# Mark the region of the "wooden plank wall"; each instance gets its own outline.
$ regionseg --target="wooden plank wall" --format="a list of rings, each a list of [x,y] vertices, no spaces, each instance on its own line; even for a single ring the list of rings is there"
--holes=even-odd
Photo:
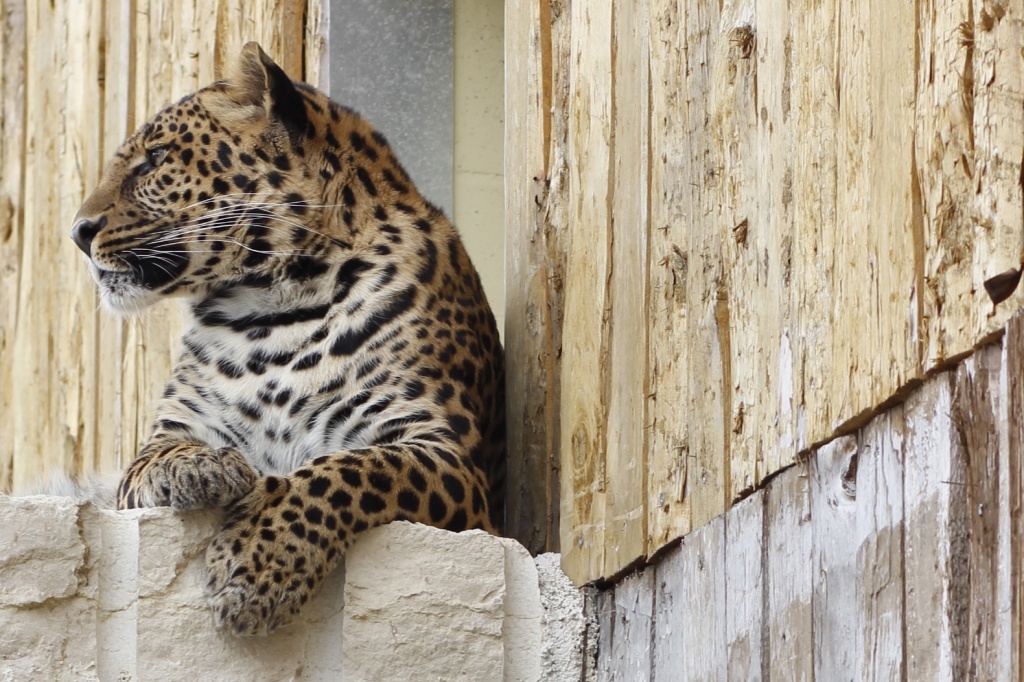
[[[599,4],[559,0],[506,3],[507,354],[509,367],[510,529],[533,551],[562,547],[566,571],[579,583],[611,577],[720,514],[811,448],[861,427],[879,407],[994,336],[1024,300],[1021,291],[995,309],[984,292],[984,280],[1020,265],[1024,243],[1021,163],[1024,156],[1024,1],[924,0],[914,3],[868,0],[850,5],[832,0],[613,0]]]
[[[717,518],[690,534],[653,564],[594,597],[599,628],[596,662],[597,680],[1019,680],[1024,672],[1024,599],[1020,585],[1024,530],[1021,502],[1024,464],[1024,314],[1011,320],[1001,343],[985,346],[957,367],[938,373],[859,429],[820,448]]]
[[[99,303],[79,252],[67,236],[79,203],[97,182],[105,159],[133,129],[163,106],[213,80],[247,40],[256,39],[291,74],[317,84],[323,69],[324,4],[319,0],[215,0],[54,0],[50,2],[0,0],[0,491],[30,485],[52,468],[79,472],[121,466],[132,458],[150,426],[150,412],[173,363],[180,322],[178,307],[171,303],[136,320],[122,321],[96,309]]]

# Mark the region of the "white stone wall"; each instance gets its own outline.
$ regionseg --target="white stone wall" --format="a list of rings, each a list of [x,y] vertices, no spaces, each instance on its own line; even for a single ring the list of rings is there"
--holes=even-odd
[[[40,497],[12,498],[0,495],[0,680],[187,680],[196,681],[361,680],[580,681],[584,636],[583,599],[548,556],[534,561],[518,543],[477,532],[455,534],[419,525],[398,522],[363,534],[298,623],[263,638],[241,639],[215,631],[202,592],[204,550],[220,522],[217,512],[177,514],[165,509],[109,513],[62,498]]]

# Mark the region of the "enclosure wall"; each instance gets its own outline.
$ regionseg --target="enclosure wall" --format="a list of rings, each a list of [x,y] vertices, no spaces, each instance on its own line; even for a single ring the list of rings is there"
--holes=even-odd
[[[603,3],[533,0],[506,4],[506,106],[507,342],[510,415],[510,523],[517,536],[533,549],[561,547],[567,572],[578,582],[608,578],[717,516],[811,448],[854,430],[924,377],[994,337],[1024,299],[1019,292],[994,309],[983,282],[1019,266],[1024,242],[1021,177],[1024,148],[1024,0],[943,0],[838,2],[834,0],[615,0]]]

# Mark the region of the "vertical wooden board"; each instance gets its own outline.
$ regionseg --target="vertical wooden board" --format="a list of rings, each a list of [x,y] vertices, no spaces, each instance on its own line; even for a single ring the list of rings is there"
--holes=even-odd
[[[3,0],[0,4],[0,358],[10,358],[15,354],[16,326],[18,317],[20,256],[23,245],[23,199],[25,170],[26,39],[26,3],[22,0]],[[20,399],[14,385],[12,362],[0,361],[0,490],[9,490],[12,483],[14,450],[14,415],[13,402]]]
[[[972,291],[977,287],[979,296],[985,294],[971,279],[976,237],[973,224],[975,156],[972,114],[973,103],[974,55],[971,1],[925,0],[920,3],[917,40],[920,46],[920,64],[928,67],[918,69],[915,132],[915,159],[922,217],[915,247],[923,255],[916,292],[921,312],[924,367],[930,368],[964,349],[964,322],[971,319],[976,305]]]
[[[764,313],[759,319],[757,336],[761,350],[756,362],[761,374],[757,387],[765,407],[760,423],[754,426],[764,434],[764,472],[759,472],[761,477],[778,470],[793,460],[796,454],[793,338],[789,288],[791,284],[793,220],[792,198],[794,130],[792,122],[792,61],[793,57],[792,18],[788,0],[767,0],[756,3],[755,24],[757,31],[757,89],[758,123],[757,162],[759,170],[757,190],[758,206],[757,227],[753,232],[752,245],[761,262],[755,304]]]
[[[558,548],[558,468],[561,290],[564,273],[564,255],[558,247],[562,226],[552,219],[552,209],[562,211],[565,200],[565,136],[554,136],[553,126],[567,124],[567,93],[554,87],[556,77],[566,84],[569,26],[568,9],[558,13],[552,5],[541,1],[505,4],[505,98],[506,104],[505,145],[506,297],[505,340],[506,366],[511,368],[506,377],[509,464],[506,503],[506,532],[534,552],[552,551]]]
[[[65,466],[66,442],[58,438],[56,382],[52,381],[51,352],[61,312],[58,302],[57,281],[48,265],[60,250],[59,236],[54,226],[58,225],[59,185],[52,180],[59,176],[59,136],[54,134],[64,113],[61,90],[66,68],[60,56],[66,4],[28,3],[26,12],[25,179],[22,245],[19,264],[18,309],[12,356],[19,358],[12,368],[11,387],[22,387],[12,406],[13,460],[12,488],[16,491],[37,482],[51,466],[60,470]]]
[[[766,561],[767,603],[766,619],[768,651],[762,653],[768,679],[803,681],[814,680],[812,610],[813,589],[812,572],[812,532],[808,464],[800,463],[779,475],[768,484],[765,514],[767,553]]]
[[[612,224],[609,306],[609,364],[604,367],[609,384],[606,465],[606,543],[603,576],[613,576],[644,555],[647,549],[646,428],[645,407],[647,391],[647,330],[646,304],[648,221],[648,0],[617,0],[614,6],[612,108],[612,160],[610,194]]]
[[[652,652],[651,647],[654,616],[655,570],[649,569],[622,580],[613,590],[609,590],[599,602],[602,606],[599,616],[601,638],[598,649],[598,680],[649,682],[651,678],[651,668]]]
[[[103,320],[96,314],[97,295],[81,254],[68,235],[79,206],[98,181],[102,141],[102,118],[95,113],[103,110],[104,92],[101,86],[101,35],[104,19],[101,3],[68,3],[68,17],[64,36],[61,41],[66,47],[67,76],[62,97],[65,107],[61,128],[55,131],[59,138],[59,196],[52,199],[57,203],[57,218],[52,228],[57,234],[58,259],[69,266],[61,269],[56,299],[52,303],[59,309],[60,325],[54,344],[55,361],[60,364],[51,375],[57,385],[60,431],[69,450],[64,460],[63,469],[81,474],[92,469],[99,440],[94,424],[97,388],[103,372],[97,363],[99,328]]]
[[[759,359],[763,350],[758,337],[761,315],[765,314],[759,304],[758,263],[760,258],[753,245],[752,231],[758,230],[757,164],[756,55],[755,4],[753,0],[729,0],[722,5],[718,24],[710,27],[716,34],[712,64],[709,133],[714,179],[708,185],[705,199],[719,234],[723,263],[720,286],[715,299],[715,316],[722,373],[725,480],[724,503],[727,507],[739,494],[753,490],[759,481],[760,459],[763,453],[760,425],[768,405],[760,396]]]
[[[330,90],[329,75],[329,59],[330,55],[327,42],[330,17],[330,0],[306,0],[306,18],[304,28],[303,43],[305,52],[304,59],[305,71],[302,75],[303,80],[326,92]]]
[[[1003,679],[1020,679],[1024,671],[1024,588],[1021,584],[1021,577],[1024,573],[1024,476],[1024,400],[1024,315],[1018,313],[1009,321],[1004,339],[999,403],[1001,412],[1000,470],[1006,474],[1000,479],[1000,507],[999,551],[1003,558],[1002,565],[999,610],[1009,613],[1008,632],[1003,634],[1002,641],[1008,652],[1003,661],[1000,673]]]
[[[717,48],[719,41],[726,40],[718,31],[719,2],[695,2],[688,5],[683,26],[687,60],[683,87],[687,95],[685,119],[688,152],[686,158],[690,161],[688,195],[683,195],[686,239],[685,253],[688,262],[685,305],[688,310],[686,329],[688,396],[684,415],[676,415],[688,421],[688,471],[685,493],[690,502],[690,524],[694,529],[725,510],[728,446],[726,421],[731,402],[728,393],[731,381],[725,374],[729,364],[727,295],[724,284],[723,244],[716,220],[717,194],[721,178],[711,139],[718,133],[708,128],[715,88]],[[677,341],[681,330],[675,330]]]
[[[835,248],[836,271],[833,291],[837,323],[833,336],[833,372],[823,394],[836,403],[833,428],[851,422],[896,392],[908,380],[919,375],[919,351],[914,327],[907,322],[917,318],[916,277],[915,228],[913,154],[914,101],[916,66],[914,41],[905,40],[907,30],[916,23],[914,4],[872,0],[840,11],[839,38],[838,209],[846,227],[840,232]]]
[[[562,372],[561,396],[561,465],[562,566],[577,585],[600,576],[604,565],[605,525],[607,385],[605,370],[608,366],[608,304],[610,217],[607,196],[611,165],[611,81],[612,7],[603,3],[572,15],[572,78],[570,88],[569,144],[574,159],[586,159],[586,163],[569,164],[569,235],[566,279],[563,364],[572,371]]]
[[[935,376],[909,397],[905,405],[904,495],[905,529],[904,548],[905,642],[906,674],[908,679],[947,680],[966,680],[967,633],[961,605],[967,597],[968,546],[967,534],[970,521],[966,517],[965,467],[952,422],[952,376],[947,373]]]
[[[791,248],[791,292],[795,437],[795,449],[802,452],[833,433],[835,396],[828,394],[828,378],[836,371],[833,365],[833,335],[836,329],[836,312],[832,281],[837,269],[844,266],[835,260],[835,243],[841,230],[837,208],[837,118],[839,110],[837,83],[837,3],[833,0],[798,2],[791,12],[791,42],[790,121],[794,137],[790,199],[792,203],[793,237]]]
[[[971,680],[1003,680],[999,672],[1004,652],[1001,633],[1008,630],[1011,612],[1001,609],[998,595],[1000,566],[1012,558],[1000,554],[999,534],[1000,518],[1005,511],[999,505],[1001,478],[1007,475],[1000,468],[999,379],[1002,355],[1000,346],[990,345],[979,350],[957,369],[953,409],[954,425],[966,464],[965,488],[969,523],[968,539],[969,571],[967,577],[969,586],[964,603],[956,604],[956,608],[963,610],[968,634],[966,667]]]
[[[854,679],[869,680],[904,679],[903,619],[904,591],[903,554],[903,439],[905,431],[903,406],[896,406],[890,411],[875,418],[860,433],[856,474],[857,504],[853,542],[857,549],[855,582],[856,608],[852,624],[855,628],[855,659],[851,668]]]
[[[766,566],[763,562],[767,551],[764,511],[767,494],[762,490],[735,504],[725,515],[725,634],[727,663],[726,678],[732,682],[744,682],[762,679],[762,662],[767,663],[766,651],[762,651],[762,629],[765,613],[766,582],[764,573]]]
[[[856,436],[846,436],[831,442],[811,454],[810,462],[810,513],[812,529],[812,548],[813,680],[855,680],[857,651],[851,645],[856,639],[856,584],[858,575],[856,538],[858,449]]]
[[[713,681],[726,680],[726,586],[725,521],[722,515],[685,537],[679,549],[658,563],[656,579],[657,585],[654,648],[654,680],[672,682],[678,680]]]
[[[93,385],[93,403],[84,407],[85,428],[94,430],[95,445],[91,465],[92,470],[119,470],[134,456],[134,452],[124,452],[122,408],[123,374],[121,370],[124,354],[123,341],[125,321],[99,308],[98,295],[89,275],[83,274],[78,285],[92,292],[94,300],[96,351],[91,361],[99,369]],[[134,17],[130,0],[109,0],[102,5],[105,13],[102,32],[103,72],[99,74],[102,79],[102,126],[98,156],[91,161],[97,173],[94,177],[98,181],[104,165],[128,134],[130,128],[132,75],[134,55],[133,31]],[[95,186],[86,185],[85,192],[90,193]]]
[[[987,296],[978,283],[1024,265],[1024,187],[1021,180],[1024,169],[1024,0],[982,0],[973,2],[973,131],[976,191],[974,199],[976,231],[972,268],[973,314],[965,326],[968,337],[961,345],[966,348],[1001,328],[1012,313],[1024,304],[1024,291],[1018,290],[1013,298],[992,311]]]
[[[649,552],[690,530],[690,502],[686,495],[690,456],[687,420],[679,417],[679,406],[688,400],[688,344],[679,342],[679,330],[688,329],[687,286],[689,264],[688,255],[687,219],[684,204],[690,194],[690,172],[686,102],[689,95],[681,88],[687,67],[683,48],[687,5],[673,0],[650,0],[651,87],[650,232],[650,262],[647,321],[649,338],[648,367],[650,386],[648,397],[649,445],[648,469],[649,525]]]

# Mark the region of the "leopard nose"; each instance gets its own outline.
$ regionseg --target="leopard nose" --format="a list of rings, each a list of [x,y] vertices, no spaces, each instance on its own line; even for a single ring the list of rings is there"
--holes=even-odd
[[[74,225],[71,232],[71,238],[75,243],[87,256],[91,256],[91,243],[100,230],[106,224],[106,217],[102,217],[98,220],[86,219],[78,220]]]

